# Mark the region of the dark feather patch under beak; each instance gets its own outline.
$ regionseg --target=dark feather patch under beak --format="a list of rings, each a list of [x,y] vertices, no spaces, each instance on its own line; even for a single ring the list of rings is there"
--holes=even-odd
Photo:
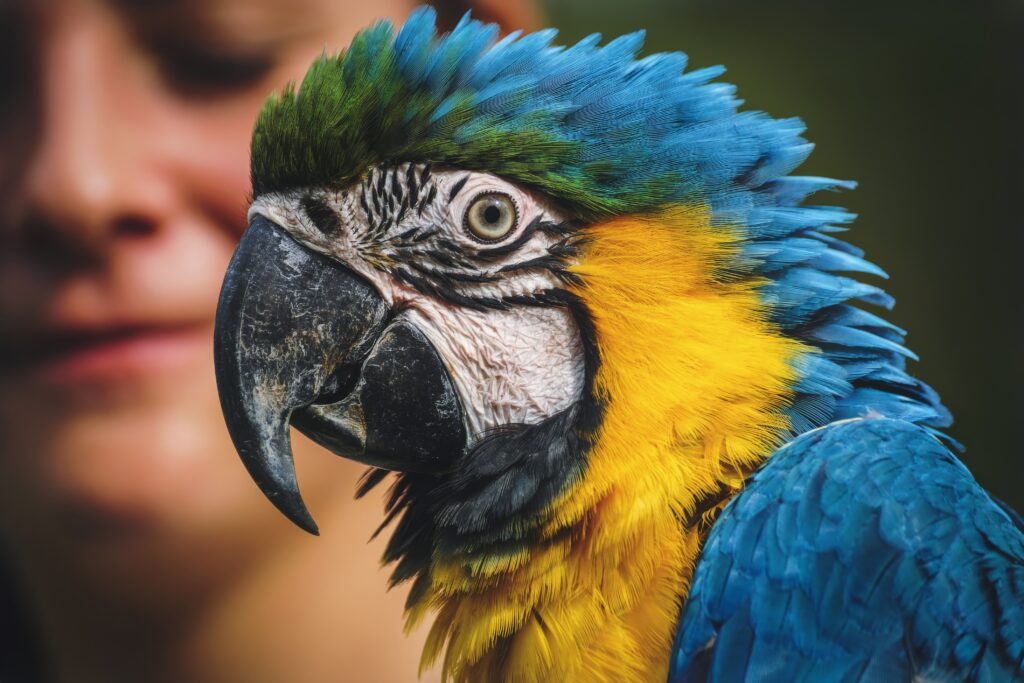
[[[462,407],[442,361],[423,333],[399,317],[389,322],[388,308],[372,285],[337,261],[311,251],[264,217],[257,216],[243,237],[228,268],[218,307],[215,338],[216,373],[223,411],[232,440],[247,469],[266,496],[294,523],[313,534],[318,530],[299,493],[292,456],[289,429],[291,424],[339,455],[379,467],[412,472],[441,472],[464,451],[466,439]]]

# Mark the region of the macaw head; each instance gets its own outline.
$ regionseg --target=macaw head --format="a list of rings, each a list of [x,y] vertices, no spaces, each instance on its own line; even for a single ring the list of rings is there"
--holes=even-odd
[[[547,570],[575,554],[608,548],[613,528],[618,549],[639,547],[643,534],[656,534],[663,554],[681,522],[719,504],[781,441],[827,421],[875,411],[939,427],[948,417],[930,389],[905,373],[901,330],[848,302],[891,303],[884,291],[839,272],[883,274],[833,234],[852,218],[840,208],[801,205],[811,192],[852,186],[829,178],[788,176],[810,153],[800,121],[740,111],[732,86],[715,82],[719,68],[686,72],[682,53],[636,57],[643,35],[631,34],[601,45],[596,35],[567,48],[551,46],[554,31],[499,37],[497,28],[466,19],[450,34],[436,35],[432,10],[417,11],[397,33],[385,22],[360,33],[345,52],[317,59],[301,84],[268,99],[253,132],[251,222],[228,269],[217,316],[216,369],[225,414],[236,448],[261,490],[291,519],[310,532],[317,529],[299,494],[289,443],[291,425],[338,454],[374,466],[366,486],[398,471],[389,517],[399,517],[386,557],[396,562],[395,579],[415,578],[412,605],[443,583],[449,596],[473,578],[518,570],[539,553],[537,582],[581,580]]]

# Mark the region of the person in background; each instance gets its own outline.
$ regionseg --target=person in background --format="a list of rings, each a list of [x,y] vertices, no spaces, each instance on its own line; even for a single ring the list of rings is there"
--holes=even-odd
[[[248,141],[255,115],[269,92],[300,76],[320,51],[342,48],[356,31],[381,16],[400,23],[413,7],[411,0],[44,0],[0,0],[0,534],[6,572],[0,604],[0,681],[254,683],[415,680],[424,629],[403,637],[402,590],[386,593],[386,573],[378,569],[382,543],[366,544],[382,517],[380,500],[352,500],[361,468],[295,438],[303,494],[321,522],[322,538],[310,538],[287,523],[253,485],[234,453],[221,416],[212,367],[212,326],[220,281],[245,222],[248,189]],[[536,14],[528,2],[439,2],[440,21],[452,25],[465,10],[509,28],[535,28]]]

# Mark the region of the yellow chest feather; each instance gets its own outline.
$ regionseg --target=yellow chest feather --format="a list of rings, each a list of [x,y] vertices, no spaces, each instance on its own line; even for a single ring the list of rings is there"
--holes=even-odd
[[[744,478],[782,441],[789,426],[784,414],[795,376],[791,361],[804,350],[799,343],[780,334],[768,321],[754,281],[730,279],[722,274],[735,253],[726,230],[711,228],[705,207],[679,208],[657,216],[618,219],[587,228],[588,245],[576,271],[584,281],[577,291],[592,315],[601,360],[594,387],[606,410],[583,474],[548,507],[541,540],[528,550],[472,563],[436,558],[431,570],[430,598],[410,610],[410,625],[432,610],[438,613],[422,658],[424,668],[443,655],[443,674],[448,680],[477,682],[588,681],[666,681],[674,631],[700,549],[702,524],[688,523],[704,500],[739,488]]]

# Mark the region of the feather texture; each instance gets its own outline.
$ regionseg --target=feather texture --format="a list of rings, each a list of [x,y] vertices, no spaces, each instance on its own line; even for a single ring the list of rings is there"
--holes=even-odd
[[[1008,514],[981,489],[960,462],[925,429],[900,420],[869,417],[836,424],[805,434],[781,449],[725,509],[706,542],[676,640],[672,682],[705,681],[811,681],[946,680],[1006,681],[1024,679],[1024,535]]]

